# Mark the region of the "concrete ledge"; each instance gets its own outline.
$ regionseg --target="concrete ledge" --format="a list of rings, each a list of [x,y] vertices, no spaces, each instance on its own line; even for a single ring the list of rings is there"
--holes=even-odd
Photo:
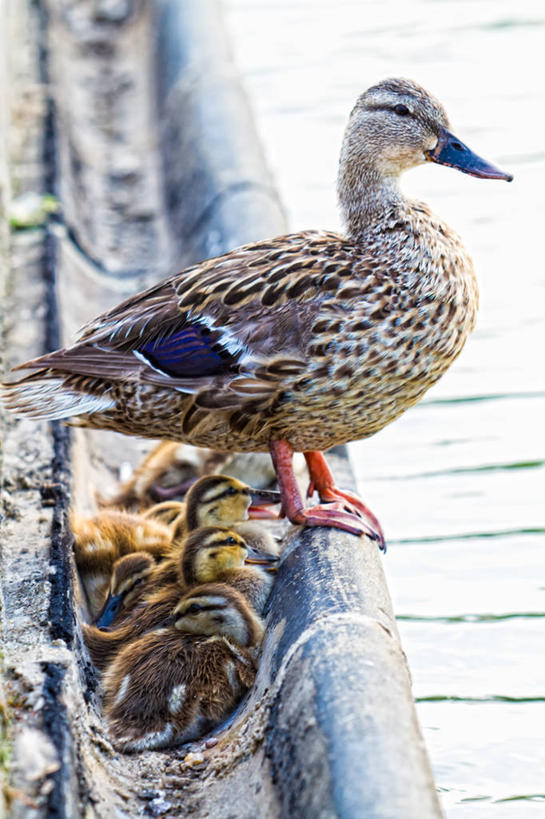
[[[156,50],[157,102],[161,125],[161,154],[164,173],[167,216],[176,260],[183,259],[186,264],[222,253],[226,250],[260,238],[278,235],[286,231],[285,217],[275,187],[268,171],[249,105],[234,67],[217,0],[160,0],[156,5],[157,46]]]
[[[417,722],[410,687],[410,676],[399,638],[376,544],[366,539],[335,532],[307,530],[292,536],[270,603],[269,632],[264,651],[268,674],[275,689],[266,745],[272,776],[286,816],[394,817],[407,819],[441,815]],[[309,755],[309,748],[319,747],[322,751]]]

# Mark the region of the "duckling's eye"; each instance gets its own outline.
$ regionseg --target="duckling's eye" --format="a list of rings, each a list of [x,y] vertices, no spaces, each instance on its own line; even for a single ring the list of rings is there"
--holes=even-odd
[[[188,608],[186,612],[186,613],[190,614],[194,614],[195,613],[200,612],[201,608],[199,604],[195,603],[192,603]]]
[[[238,494],[238,490],[234,487],[229,487],[227,490],[227,494],[232,496]]]
[[[227,538],[226,539],[226,543],[230,544],[231,545],[236,543],[236,541],[234,537],[230,536]]]
[[[410,115],[410,111],[409,111],[408,107],[402,104],[397,104],[393,109],[395,113],[399,115],[400,116],[406,116]]]
[[[145,578],[143,577],[138,577],[140,578],[136,578],[133,582],[133,586],[135,586],[143,582]]]

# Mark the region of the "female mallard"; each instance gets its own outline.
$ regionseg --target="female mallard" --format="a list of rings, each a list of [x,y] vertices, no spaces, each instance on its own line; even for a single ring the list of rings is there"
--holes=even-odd
[[[248,245],[192,267],[131,298],[85,326],[77,344],[21,365],[36,371],[6,389],[9,407],[43,419],[72,419],[72,423],[150,437],[168,438],[225,451],[271,451],[286,516],[296,524],[332,526],[383,540],[378,523],[358,497],[336,488],[321,450],[375,433],[420,399],[457,357],[474,325],[478,296],[472,264],[457,235],[422,203],[405,198],[397,184],[403,171],[431,160],[479,177],[509,180],[513,178],[476,156],[448,130],[448,118],[441,104],[418,85],[405,79],[388,79],[362,93],[351,114],[342,146],[338,180],[339,198],[347,235],[318,231],[306,231]],[[316,490],[324,504],[306,510],[291,469],[293,450],[304,451],[310,474],[309,492]]]

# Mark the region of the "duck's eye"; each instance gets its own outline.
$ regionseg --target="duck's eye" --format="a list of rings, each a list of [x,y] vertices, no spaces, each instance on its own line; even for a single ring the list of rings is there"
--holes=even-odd
[[[230,544],[231,545],[236,543],[236,541],[234,537],[230,536],[227,538],[226,539],[226,543]]]
[[[227,490],[227,494],[232,496],[238,494],[238,490],[234,487],[229,487]]]
[[[143,582],[145,578],[143,577],[137,577],[133,582],[133,586],[135,586]]]
[[[195,603],[192,603],[188,608],[186,612],[186,613],[190,614],[194,614],[195,613],[200,612],[201,608],[199,604]]]
[[[400,116],[406,116],[410,115],[410,111],[409,111],[408,107],[402,104],[399,104],[394,107],[394,112]]]

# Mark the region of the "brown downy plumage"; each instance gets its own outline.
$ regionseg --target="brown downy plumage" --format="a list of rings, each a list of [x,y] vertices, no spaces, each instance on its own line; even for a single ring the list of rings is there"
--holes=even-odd
[[[146,590],[175,581],[180,552],[184,547],[184,541],[187,535],[200,527],[217,525],[228,526],[246,521],[248,515],[271,516],[260,505],[278,503],[278,493],[265,490],[255,490],[235,478],[222,475],[213,475],[202,478],[193,485],[188,494],[186,502],[168,501],[154,506],[137,516],[117,511],[104,511],[95,518],[82,522],[91,527],[94,521],[105,522],[98,534],[104,537],[110,533],[104,530],[111,519],[144,521],[150,528],[155,523],[169,528],[171,544],[160,556],[168,558],[146,585]],[[255,526],[246,529],[248,537],[256,544],[255,549],[272,555],[278,553],[274,540],[263,530],[260,536]],[[100,608],[104,603],[106,577],[103,572],[97,597],[100,593]],[[102,570],[109,566],[106,561],[98,559]],[[143,596],[144,586],[140,586],[139,596]],[[95,563],[98,558],[95,549]],[[136,530],[130,529],[133,536]],[[79,540],[83,540],[80,533]]]
[[[249,516],[257,515],[263,516],[261,505],[272,505],[280,502],[279,492],[264,490],[255,490],[235,478],[221,474],[206,476],[200,479],[190,488],[185,502],[168,501],[157,504],[143,513],[146,519],[157,519],[164,522],[173,529],[175,541],[179,541],[186,535],[199,527],[218,525],[228,526],[247,520]]]
[[[116,622],[124,619],[141,596],[141,590],[150,576],[157,567],[157,564],[151,553],[140,551],[122,556],[114,564],[107,598],[101,611],[96,618],[95,625],[100,628],[115,626]]]
[[[13,410],[39,418],[72,419],[72,423],[150,437],[163,437],[224,451],[271,451],[287,518],[296,524],[329,526],[375,537],[385,547],[379,523],[359,498],[336,487],[320,450],[373,435],[417,402],[458,357],[475,322],[479,294],[471,260],[456,233],[423,203],[405,197],[398,180],[407,169],[429,162],[447,165],[481,178],[511,180],[511,176],[484,162],[450,132],[448,117],[441,103],[415,82],[400,78],[385,80],[366,90],[354,104],[343,140],[338,175],[339,200],[346,227],[344,235],[321,231],[306,231],[253,243],[193,266],[131,298],[86,325],[76,344],[21,365],[31,374],[6,388],[7,403]],[[312,484],[323,504],[307,510],[292,471],[293,450],[305,452]]]
[[[250,651],[261,638],[263,626],[238,592],[224,584],[209,584],[192,589],[177,604],[171,617],[171,624],[132,641],[121,650],[105,673],[103,680],[105,712],[114,746],[124,753],[170,747],[201,736],[225,719],[254,682],[256,667]]]
[[[198,448],[172,441],[162,441],[153,448],[135,470],[131,478],[122,484],[115,496],[107,500],[99,497],[99,502],[102,507],[116,507],[141,511],[168,496],[175,490],[178,494],[185,493],[198,478],[216,471],[230,456],[226,453],[217,453],[207,449]]]
[[[140,586],[144,593],[133,603],[133,608],[114,630],[102,631],[95,626],[82,624],[83,634],[93,663],[102,671],[120,648],[135,637],[164,625],[183,591],[197,584],[222,581],[243,594],[249,605],[261,614],[274,579],[273,568],[277,558],[273,555],[265,556],[248,549],[242,538],[230,529],[218,527],[205,527],[195,531],[187,540],[184,551],[179,554],[177,560],[170,560],[157,567]]]
[[[282,539],[273,535],[262,525],[252,520],[234,524],[231,528],[241,536],[249,547],[259,553],[266,555],[274,555],[279,556],[281,553],[281,547]]]
[[[158,521],[151,519],[147,520],[138,515],[116,510],[105,510],[91,518],[81,517],[74,512],[71,516],[71,526],[74,537],[74,551],[77,568],[84,587],[92,618],[95,618],[104,605],[107,595],[114,564],[121,556],[138,551],[145,551],[158,561],[171,553],[172,533],[169,528]]]

